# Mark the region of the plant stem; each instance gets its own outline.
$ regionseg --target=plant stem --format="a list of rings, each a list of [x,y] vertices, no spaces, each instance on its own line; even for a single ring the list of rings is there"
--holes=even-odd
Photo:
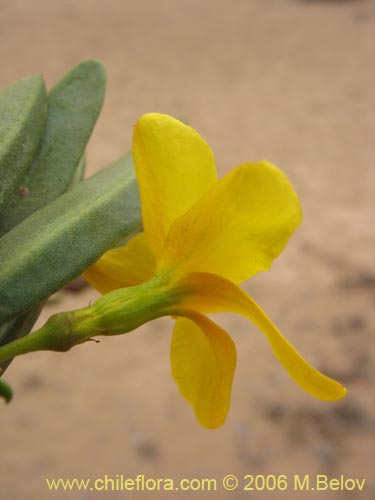
[[[43,327],[28,336],[23,337],[0,347],[0,362],[7,360],[20,355],[41,350],[66,351],[72,347],[88,340],[97,335],[114,335],[123,334],[133,330],[145,323],[162,316],[169,315],[171,306],[174,305],[176,299],[169,286],[168,275],[154,276],[150,281],[137,286],[115,290],[101,297],[91,306],[79,310],[52,315]]]

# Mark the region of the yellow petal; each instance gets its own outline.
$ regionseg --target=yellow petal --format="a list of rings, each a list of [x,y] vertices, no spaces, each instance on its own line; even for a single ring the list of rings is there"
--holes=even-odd
[[[298,198],[287,178],[278,168],[267,162],[240,165],[214,185],[196,205],[172,225],[159,267],[168,266],[178,262],[182,272],[205,272],[214,273],[236,282],[241,282],[260,271],[269,269],[272,261],[284,248],[289,238],[301,221],[301,211]]]
[[[94,264],[87,269],[84,273],[85,279],[97,290],[103,294],[116,289],[140,284],[150,279],[155,274],[156,261],[145,239],[144,233],[140,233],[129,241],[125,246],[113,249],[107,252]]]
[[[211,429],[221,426],[224,422],[230,406],[231,388],[236,362],[236,352],[234,343],[227,333],[205,316],[189,311],[179,311],[179,314],[186,315],[190,319],[180,318],[176,321],[171,346],[171,363],[173,376],[183,397],[192,405],[198,420],[202,426]]]
[[[303,389],[318,399],[327,400],[338,400],[345,396],[346,390],[340,383],[324,375],[311,366],[286,339],[252,298],[251,298],[235,284],[221,277],[203,273],[191,273],[181,280],[176,286],[176,292],[179,296],[181,306],[204,313],[209,313],[229,311],[245,316],[257,325],[260,330],[265,334],[275,355],[295,382],[300,385]]]
[[[156,113],[143,115],[134,127],[133,144],[133,158],[141,196],[143,224],[147,240],[155,256],[159,258],[168,232],[172,222],[190,208],[217,180],[215,162],[210,148],[194,129],[169,116]]]

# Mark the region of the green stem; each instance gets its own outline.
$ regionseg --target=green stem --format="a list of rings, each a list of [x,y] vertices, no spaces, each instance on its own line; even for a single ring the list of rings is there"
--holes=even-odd
[[[29,334],[39,315],[45,302],[42,302],[37,304],[30,310],[11,320],[0,327],[0,346],[6,344]],[[0,362],[0,376],[2,376],[12,360],[10,359],[4,362]]]
[[[72,347],[88,340],[97,335],[116,335],[126,333],[153,319],[170,314],[170,309],[175,303],[176,298],[170,286],[169,277],[166,273],[161,276],[154,276],[149,282],[133,287],[119,289],[109,293],[98,299],[93,305],[83,309],[58,314],[51,316],[43,327],[30,335],[16,340],[0,347],[0,362],[26,353],[44,350],[61,351],[67,351]]]
[[[0,362],[30,352],[45,350],[52,350],[61,351],[68,350],[74,343],[73,342],[78,340],[74,334],[72,327],[72,323],[69,319],[74,315],[71,313],[62,313],[51,317],[43,327],[34,333],[11,342],[0,347]]]
[[[29,352],[35,351],[43,349],[42,344],[40,340],[40,336],[38,334],[34,334],[16,340],[5,345],[0,348],[0,360],[4,361],[16,356]]]

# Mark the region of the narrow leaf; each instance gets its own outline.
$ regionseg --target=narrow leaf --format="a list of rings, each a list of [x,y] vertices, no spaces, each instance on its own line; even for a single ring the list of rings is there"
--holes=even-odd
[[[47,97],[44,82],[41,76],[34,76],[19,80],[5,89],[0,95],[0,211],[3,209],[13,191],[17,189],[19,183],[29,166],[35,153],[45,128],[47,117]]]
[[[101,64],[93,61],[87,61],[75,67],[53,88],[48,97],[49,105],[48,121],[44,136],[30,169],[12,190],[10,200],[6,208],[0,216],[0,236],[6,233],[40,207],[48,203],[72,187],[83,178],[85,167],[85,159],[83,151],[101,108],[104,97],[105,85],[105,71]],[[0,327],[0,345],[1,345],[26,335],[30,332],[44,305],[43,301],[36,304],[29,310],[17,317],[10,320]],[[11,360],[0,363],[0,376],[10,364]]]
[[[136,234],[141,230],[141,215],[138,189],[133,167],[131,155],[127,155],[89,179],[80,183],[71,190],[30,216],[3,237],[0,241],[0,324],[24,312],[59,289],[81,273],[107,250],[123,239]]]
[[[76,168],[82,156],[102,106],[105,90],[105,71],[103,65],[96,61],[84,61],[75,67],[63,77],[51,91],[48,97],[48,116],[46,128],[41,144],[27,172],[23,177],[21,182],[13,191],[6,208],[0,215],[0,236],[4,234],[27,217],[36,210],[46,205],[65,192],[70,184]]]
[[[44,306],[44,301],[42,301],[33,306],[30,310],[12,319],[1,326],[0,327],[0,346],[29,334],[38,318]],[[85,169],[85,156],[84,154],[73,176],[69,189],[73,188],[76,184],[82,180]],[[12,359],[0,363],[0,378],[12,361]]]

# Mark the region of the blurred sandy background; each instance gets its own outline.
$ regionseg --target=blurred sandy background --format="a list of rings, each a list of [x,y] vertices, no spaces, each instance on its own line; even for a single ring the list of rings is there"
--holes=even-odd
[[[368,479],[363,493],[248,492],[178,493],[178,498],[268,498],[374,499],[374,402],[373,351],[374,311],[371,295],[374,289],[373,262],[374,133],[375,15],[374,1],[254,0],[121,0],[0,0],[0,87],[31,74],[42,73],[50,87],[69,68],[84,58],[98,58],[104,62],[109,73],[106,102],[88,149],[89,175],[130,149],[132,125],[144,112],[159,111],[179,117],[197,129],[213,148],[221,175],[240,162],[267,158],[283,168],[297,188],[304,210],[304,222],[270,272],[261,274],[244,285],[288,337],[316,365],[348,386],[348,398],[334,405],[314,400],[295,386],[274,359],[263,336],[251,324],[235,316],[222,314],[221,323],[234,337],[238,350],[238,368],[235,376],[231,411],[224,427],[213,432],[200,429],[189,407],[181,398],[170,375],[169,350],[172,322],[168,319],[156,321],[131,334],[76,348],[67,354],[37,353],[14,361],[5,376],[15,389],[15,399],[9,407],[0,405],[1,447],[0,470],[0,497],[9,500],[125,498],[177,498],[174,493],[48,492],[44,478],[73,477],[93,478],[119,474],[132,477],[142,473],[150,477],[215,477],[219,481],[224,474],[324,474]],[[97,295],[87,288],[80,294],[58,293],[44,311],[40,324],[54,311],[84,306]]]

